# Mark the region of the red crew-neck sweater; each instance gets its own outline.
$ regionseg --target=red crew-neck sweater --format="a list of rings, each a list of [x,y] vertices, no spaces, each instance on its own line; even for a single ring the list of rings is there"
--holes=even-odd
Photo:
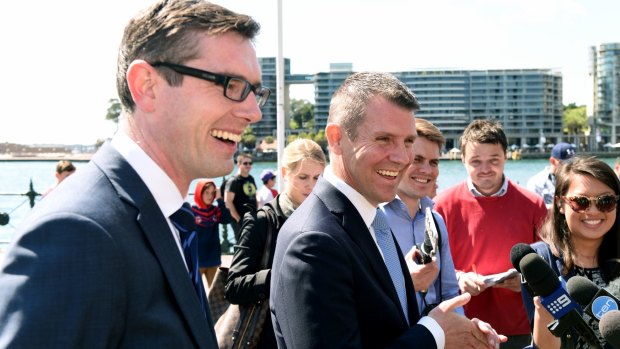
[[[477,274],[487,275],[503,272],[513,267],[510,260],[510,249],[517,243],[532,243],[539,240],[537,232],[547,212],[542,198],[509,180],[507,190],[504,196],[476,197],[470,192],[465,181],[439,194],[435,200],[436,204],[435,208],[445,219],[448,231],[450,246],[455,268],[465,272],[473,271],[475,266]],[[506,335],[521,335],[530,333],[530,327],[520,293],[500,288],[490,287],[464,306],[465,313],[469,318],[476,317],[491,324],[498,333]]]

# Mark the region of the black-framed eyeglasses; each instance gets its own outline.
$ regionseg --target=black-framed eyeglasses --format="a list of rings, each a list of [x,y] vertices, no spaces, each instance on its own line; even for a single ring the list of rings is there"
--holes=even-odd
[[[253,165],[253,162],[243,162],[242,165],[249,166]]]
[[[620,200],[620,195],[612,195],[609,194],[596,197],[577,196],[562,196],[561,199],[565,200],[574,212],[581,213],[586,211],[590,207],[592,202],[594,202],[597,209],[601,212],[610,212],[616,209],[618,201]]]
[[[234,101],[241,102],[247,98],[250,92],[254,92],[259,108],[265,105],[270,95],[271,91],[266,87],[254,85],[242,78],[219,74],[182,65],[165,62],[155,62],[150,65],[154,67],[165,67],[170,69],[177,73],[190,76],[211,82],[224,87],[223,92],[224,96],[229,99]]]

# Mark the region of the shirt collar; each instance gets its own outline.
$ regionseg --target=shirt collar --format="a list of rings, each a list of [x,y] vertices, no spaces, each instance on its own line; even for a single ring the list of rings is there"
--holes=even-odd
[[[480,192],[476,189],[470,176],[468,176],[467,181],[467,185],[469,190],[472,194],[473,196],[480,197],[487,196],[491,197],[496,196],[502,196],[506,194],[508,185],[508,181],[505,175],[503,175],[503,181],[502,185],[499,190],[495,193],[491,195],[485,195]]]
[[[367,227],[370,227],[376,215],[376,207],[371,204],[366,198],[345,182],[334,174],[331,165],[328,165],[323,172],[323,178],[335,187],[348,198],[362,217]]]
[[[167,218],[179,209],[184,201],[182,196],[178,189],[172,180],[144,151],[138,144],[123,132],[117,132],[110,143],[126,160],[137,173],[144,183],[145,183],[163,214]]]
[[[406,219],[411,220],[416,217],[410,217],[408,208],[402,199],[397,195],[395,199],[390,202],[382,205],[388,206],[398,215],[402,216]],[[435,204],[433,200],[430,197],[426,196],[419,200],[419,206],[417,212],[425,212],[426,207],[430,207],[432,211]]]

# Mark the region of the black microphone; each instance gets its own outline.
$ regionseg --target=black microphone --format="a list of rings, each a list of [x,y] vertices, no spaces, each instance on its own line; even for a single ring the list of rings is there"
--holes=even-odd
[[[421,262],[425,264],[431,262],[433,257],[435,256],[438,250],[438,246],[439,235],[435,223],[432,212],[430,207],[426,207],[425,212],[425,238],[423,242],[418,249],[420,253],[421,258]]]
[[[599,327],[601,334],[608,344],[612,346],[617,349],[620,349],[620,311],[614,310],[606,313],[602,316],[599,323]]]
[[[519,264],[523,257],[531,253],[535,253],[535,251],[529,244],[523,243],[517,243],[511,248],[510,255],[511,262],[513,266],[517,271],[521,273],[521,269]],[[520,277],[521,284],[528,292],[532,296],[536,295],[528,284],[522,273]]]
[[[586,313],[599,322],[604,314],[610,311],[619,309],[620,301],[609,292],[603,288],[600,288],[590,280],[588,278],[581,276],[574,276],[567,281],[567,289],[571,297],[584,307]]]
[[[522,272],[519,264],[522,258],[528,254],[536,252],[529,244],[523,243],[517,243],[511,248],[510,255],[511,262],[513,266],[517,271]]]
[[[519,264],[521,271],[527,282],[534,292],[540,296],[541,303],[549,312],[555,320],[547,326],[550,331],[554,336],[559,337],[570,342],[575,335],[581,336],[585,341],[589,343],[591,348],[602,348],[594,332],[586,323],[578,311],[579,305],[571,299],[560,283],[557,276],[546,262],[538,255],[534,253],[529,253],[521,259]]]

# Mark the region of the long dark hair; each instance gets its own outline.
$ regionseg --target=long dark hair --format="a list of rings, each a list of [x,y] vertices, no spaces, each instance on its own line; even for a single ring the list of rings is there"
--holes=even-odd
[[[550,245],[552,252],[563,260],[564,268],[562,272],[565,276],[575,265],[575,253],[570,232],[567,225],[565,215],[560,212],[561,197],[565,196],[575,175],[589,176],[601,182],[611,188],[616,195],[620,195],[620,181],[610,166],[604,162],[593,157],[575,156],[574,158],[561,164],[556,171],[555,201],[552,209],[540,231],[541,238]],[[615,222],[609,231],[605,234],[597,255],[598,263],[606,283],[620,275],[619,258],[620,247],[619,242],[620,226],[617,206]]]

